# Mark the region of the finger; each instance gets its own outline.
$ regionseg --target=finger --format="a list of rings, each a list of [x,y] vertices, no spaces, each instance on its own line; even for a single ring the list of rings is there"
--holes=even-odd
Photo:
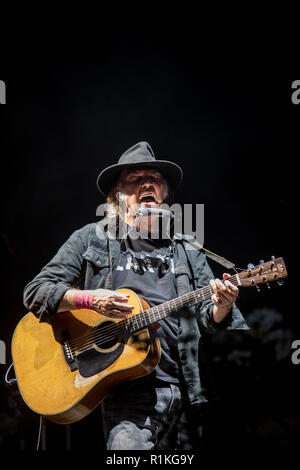
[[[239,291],[238,287],[237,287],[229,281],[227,279],[225,282],[226,289],[227,291],[228,292],[235,296],[236,298],[238,295]]]
[[[221,300],[220,297],[219,297],[215,294],[213,294],[211,298],[213,302],[215,305],[219,305],[221,304]]]
[[[232,294],[229,294],[229,293],[225,291],[226,292],[221,292],[218,294],[220,299],[221,299],[221,302],[232,303],[234,302],[235,298]]]
[[[215,280],[211,279],[210,282],[210,284],[212,288],[215,293],[217,292],[217,288]]]
[[[227,279],[231,277],[231,275],[227,273],[223,273],[223,279]]]
[[[127,304],[125,305],[121,303],[116,301],[112,301],[110,305],[114,308],[116,307],[121,310],[129,310],[131,311],[134,307],[133,305]]]
[[[220,280],[217,279],[213,280],[214,279],[210,280],[210,284],[213,289],[213,292],[218,296],[222,291],[226,289],[223,285]]]
[[[218,283],[218,289],[216,293],[218,294],[216,295],[225,296],[223,297],[228,298],[230,297],[235,298],[236,294],[235,290],[234,292],[233,292],[230,286],[224,285],[223,283],[222,288]],[[224,281],[225,283],[228,281]],[[234,285],[233,287],[235,287]]]
[[[124,319],[128,317],[127,316],[125,313],[115,309],[116,310],[112,309],[114,310],[104,311],[106,312],[102,315],[112,318]]]
[[[222,281],[218,279],[215,280],[216,285],[217,293],[225,292],[226,291],[226,287]]]
[[[116,299],[120,301],[121,302],[127,302],[129,298],[129,294],[125,295],[117,293],[114,294],[110,296],[109,295],[109,299]]]
[[[226,280],[225,280],[223,284],[221,281],[217,280],[216,284],[219,289],[217,293],[225,296],[223,297],[232,302],[238,297],[238,295],[239,291],[237,287],[233,285],[230,281]]]

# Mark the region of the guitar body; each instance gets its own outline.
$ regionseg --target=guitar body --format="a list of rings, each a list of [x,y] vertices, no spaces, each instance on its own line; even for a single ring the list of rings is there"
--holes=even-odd
[[[152,328],[148,326],[166,317],[178,309],[210,298],[213,293],[212,286],[208,285],[152,308],[151,309],[146,301],[127,288],[116,291],[128,295],[128,303],[134,305],[133,311],[126,320],[110,319],[88,309],[76,310],[58,313],[48,322],[42,322],[32,313],[27,314],[17,325],[12,340],[12,354],[15,372],[20,392],[24,400],[31,409],[57,423],[66,424],[80,420],[91,412],[115,386],[123,382],[149,374],[158,365],[161,354],[160,343]],[[272,257],[272,260],[233,275],[229,279],[234,285],[247,287],[277,281],[288,276],[283,259]]]
[[[15,330],[12,341],[12,353],[15,372],[20,392],[27,405],[34,411],[59,424],[67,424],[80,420],[91,412],[106,396],[114,387],[122,382],[149,374],[159,362],[161,353],[159,341],[150,327],[130,335],[121,336],[114,333],[121,329],[122,320],[105,317],[91,310],[83,309],[57,313],[50,322],[41,322],[33,313],[29,313],[21,319]],[[146,301],[127,288],[116,291],[130,296],[127,302],[135,306],[131,317],[150,308]]]

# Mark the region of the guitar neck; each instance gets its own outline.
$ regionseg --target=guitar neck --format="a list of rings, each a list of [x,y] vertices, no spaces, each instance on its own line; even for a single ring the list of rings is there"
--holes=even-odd
[[[124,320],[126,330],[132,333],[144,328],[157,321],[162,320],[181,308],[191,306],[208,299],[212,296],[213,292],[212,286],[209,285],[183,295],[159,305],[151,308],[145,311],[128,318],[129,319]],[[234,285],[240,285],[240,282],[238,274],[236,274],[227,279]]]
[[[142,312],[126,319],[123,324],[125,331],[132,333],[146,327],[155,322],[165,318],[181,308],[190,306],[208,299],[212,296],[213,292],[212,286],[209,285],[188,293]],[[283,259],[272,257],[271,261],[263,262],[256,266],[248,266],[248,269],[232,276],[227,279],[236,286],[248,287],[280,280],[287,277],[287,271]]]

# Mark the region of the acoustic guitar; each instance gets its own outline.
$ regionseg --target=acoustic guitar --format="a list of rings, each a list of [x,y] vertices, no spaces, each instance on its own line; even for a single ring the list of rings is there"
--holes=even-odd
[[[66,424],[77,421],[88,415],[107,395],[117,384],[149,374],[159,363],[161,353],[159,340],[150,325],[166,317],[182,307],[187,307],[210,298],[213,292],[209,285],[151,308],[147,302],[130,290],[124,289],[116,291],[125,294],[129,294],[129,303],[134,305],[134,311],[125,319],[111,319],[88,309],[84,309],[61,312],[48,321],[40,322],[36,315],[30,312],[23,317],[17,325],[12,338],[12,357],[19,390],[26,404],[35,412],[57,423]],[[247,287],[267,283],[287,277],[286,267],[282,258],[276,258],[234,275],[228,279],[235,285]]]

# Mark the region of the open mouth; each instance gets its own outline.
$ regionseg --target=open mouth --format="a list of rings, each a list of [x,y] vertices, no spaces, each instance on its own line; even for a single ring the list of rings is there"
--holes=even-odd
[[[139,201],[142,204],[150,204],[152,203],[157,204],[157,201],[155,195],[152,193],[144,193],[140,196]]]

